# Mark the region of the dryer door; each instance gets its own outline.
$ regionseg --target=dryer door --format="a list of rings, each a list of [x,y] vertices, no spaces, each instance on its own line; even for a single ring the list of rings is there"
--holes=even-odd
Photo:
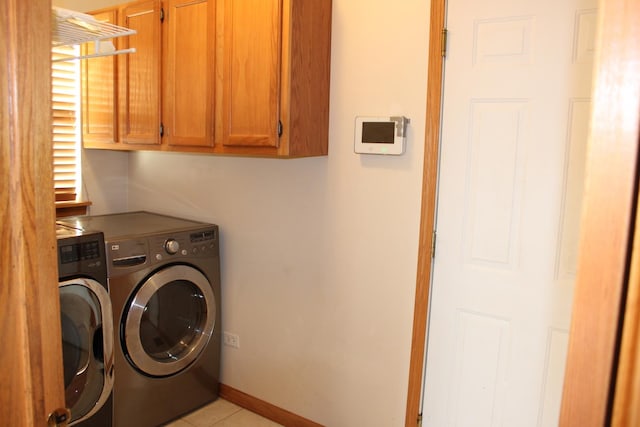
[[[174,265],[162,269],[152,275],[140,285],[126,306],[123,317],[123,343],[129,360],[139,371],[150,376],[164,377],[178,373],[195,361],[208,343],[215,327],[216,310],[215,297],[210,283],[200,271],[192,267],[184,265]]]
[[[71,409],[71,424],[89,418],[102,407],[107,400],[113,388],[113,325],[110,298],[105,288],[93,279],[78,278],[59,283],[65,392],[66,405]]]

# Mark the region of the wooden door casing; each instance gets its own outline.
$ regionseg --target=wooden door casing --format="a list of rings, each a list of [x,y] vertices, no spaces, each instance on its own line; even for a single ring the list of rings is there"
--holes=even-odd
[[[46,425],[47,415],[55,409],[64,407],[63,375],[57,270],[52,160],[51,97],[51,2],[47,0],[25,2],[21,0],[5,0],[0,7],[0,25],[4,42],[0,46],[0,167],[2,174],[0,181],[0,225],[3,241],[0,247],[0,334],[3,344],[0,360],[2,386],[0,390],[0,417],[7,425],[26,427]]]
[[[622,306],[629,282],[628,272],[632,251],[634,213],[637,197],[637,169],[640,109],[640,54],[638,47],[640,31],[636,24],[640,16],[640,4],[633,0],[600,1],[599,39],[597,44],[591,129],[587,162],[587,178],[583,208],[581,240],[571,328],[560,423],[560,427],[585,427],[609,425],[616,378],[619,325]],[[623,424],[626,412],[638,415],[639,407],[617,406],[617,426],[633,426],[638,424]],[[624,346],[621,358],[626,359],[631,349]],[[618,376],[622,382],[630,379]]]
[[[424,369],[427,320],[430,292],[432,259],[437,189],[441,115],[442,111],[442,96],[444,63],[443,48],[445,41],[443,30],[445,28],[446,0],[432,0],[430,7],[429,53],[427,94],[425,142],[423,172],[421,212],[417,275],[415,296],[407,398],[405,422],[405,427],[415,427],[419,418]]]

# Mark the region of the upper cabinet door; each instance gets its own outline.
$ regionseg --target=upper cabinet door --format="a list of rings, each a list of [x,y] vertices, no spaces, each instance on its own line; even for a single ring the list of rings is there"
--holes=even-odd
[[[222,135],[224,147],[279,147],[278,128],[280,87],[282,0],[226,0],[224,4],[224,53],[222,114],[223,118]]]
[[[120,138],[124,144],[160,144],[161,80],[161,5],[159,0],[152,0],[125,5],[121,10],[120,25],[137,31],[137,34],[123,38],[121,48],[125,49],[131,47],[135,48],[136,52],[132,54],[122,55],[118,58],[119,68],[118,82],[120,90],[119,94]]]
[[[209,147],[214,145],[215,73],[215,24],[216,20],[214,0],[169,0],[165,11],[164,32],[164,67],[163,116],[164,142],[171,146]]]
[[[116,57],[112,56],[104,56],[81,61],[82,73],[82,122],[83,142],[85,146],[94,147],[104,146],[109,147],[118,142],[117,112]],[[117,24],[117,9],[110,9],[97,12],[92,14],[98,21]],[[82,46],[82,54],[94,54],[95,47],[93,43],[88,43]]]

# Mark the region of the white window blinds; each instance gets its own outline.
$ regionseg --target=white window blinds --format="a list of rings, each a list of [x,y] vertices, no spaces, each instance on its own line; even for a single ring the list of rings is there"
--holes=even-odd
[[[52,116],[53,130],[54,182],[56,201],[77,201],[80,174],[79,129],[80,120],[79,105],[79,60],[52,62]],[[54,48],[52,52],[52,59],[78,56],[78,46],[60,46]]]

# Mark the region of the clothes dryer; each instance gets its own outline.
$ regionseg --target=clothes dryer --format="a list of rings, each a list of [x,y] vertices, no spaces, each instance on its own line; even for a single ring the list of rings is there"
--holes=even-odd
[[[110,215],[75,217],[66,220],[67,225],[83,230],[102,230],[105,236],[108,277],[115,321],[117,325],[116,340],[114,402],[114,421],[116,427],[150,427],[166,423],[218,398],[219,382],[221,331],[219,243],[218,227],[215,225],[145,212],[132,212]]]
[[[85,233],[58,225],[56,229],[57,239],[59,282],[65,397],[66,406],[71,410],[70,426],[83,427],[112,427],[112,416],[113,360],[113,326],[111,304],[108,292],[103,233]]]

